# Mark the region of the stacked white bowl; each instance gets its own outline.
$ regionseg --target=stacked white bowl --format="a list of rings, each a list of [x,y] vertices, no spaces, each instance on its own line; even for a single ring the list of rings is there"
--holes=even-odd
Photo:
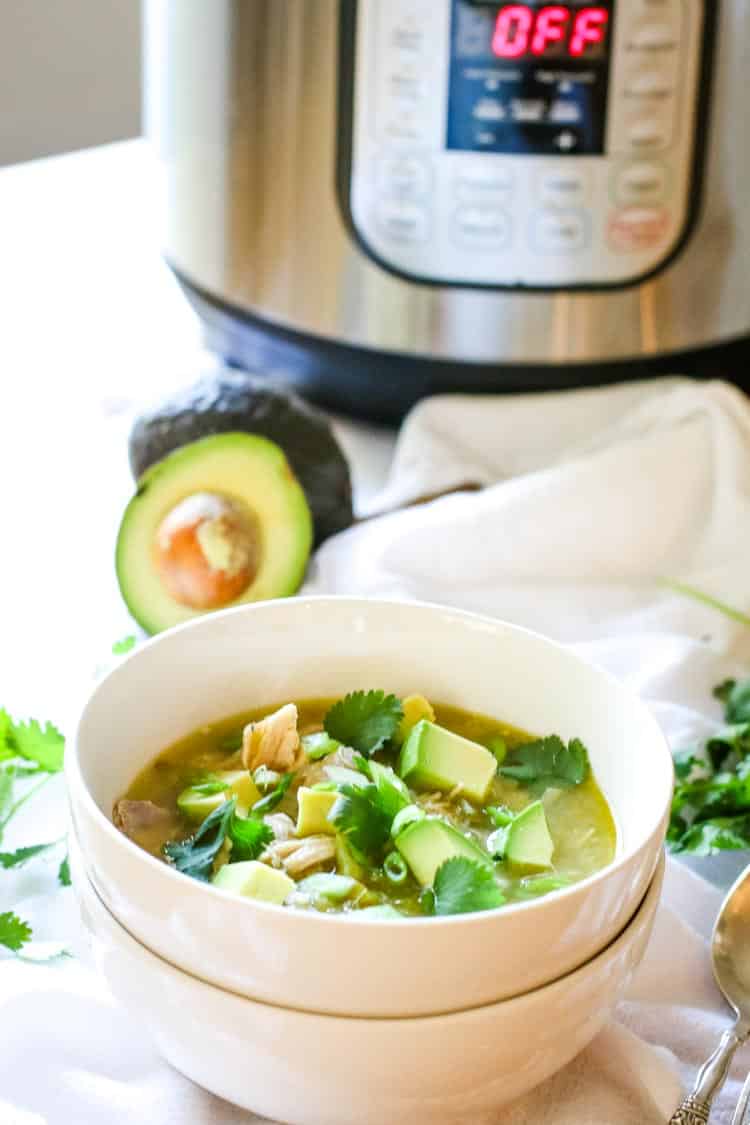
[[[77,849],[74,880],[100,963],[116,993],[142,1015],[166,1059],[205,1088],[260,1114],[299,1125],[405,1122],[420,1113],[439,1123],[486,1111],[527,1091],[573,1058],[607,1020],[645,951],[661,886],[660,859],[673,784],[671,756],[654,718],[626,687],[546,639],[502,623],[433,606],[337,598],[292,600],[245,607],[204,618],[162,635],[136,651],[100,683],[84,711],[66,765]],[[200,727],[239,712],[287,700],[340,696],[351,690],[376,687],[402,695],[419,692],[441,703],[488,714],[528,730],[581,738],[589,748],[593,770],[615,816],[619,837],[614,863],[583,882],[539,900],[461,917],[388,921],[303,912],[242,900],[185,877],[141,850],[113,827],[111,809],[139,771],[171,743]]]

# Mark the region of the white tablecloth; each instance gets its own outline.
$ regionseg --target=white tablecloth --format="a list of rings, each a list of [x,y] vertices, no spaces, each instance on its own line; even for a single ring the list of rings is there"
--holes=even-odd
[[[660,576],[694,581],[742,607],[746,603],[750,529],[750,413],[743,398],[726,386],[667,381],[658,384],[543,398],[434,400],[417,409],[403,432],[388,489],[369,504],[377,511],[410,497],[472,480],[486,487],[480,494],[449,497],[430,505],[360,525],[324,546],[311,572],[308,589],[433,599],[492,613],[544,630],[579,646],[631,682],[650,701],[676,743],[705,732],[718,714],[709,690],[720,679],[747,667],[750,650],[746,633],[703,608],[681,600],[658,585]],[[41,863],[15,875],[6,873],[0,886],[0,910],[13,906],[34,924],[37,937],[65,937],[82,957],[46,969],[0,959],[0,1123],[6,1125],[115,1125],[141,1118],[157,1125],[225,1125],[248,1118],[201,1092],[162,1064],[139,1028],[114,1006],[106,988],[87,965],[70,892],[55,889],[54,868]],[[672,863],[654,943],[618,1019],[574,1065],[523,1102],[496,1117],[504,1125],[631,1125],[664,1121],[679,1096],[679,1077],[689,1079],[727,1020],[710,977],[705,941],[717,906],[716,893]],[[20,817],[5,845],[55,834],[65,818],[59,784]],[[94,620],[100,611],[93,589],[86,627],[93,636],[116,626]],[[125,439],[124,415],[98,437],[103,446]],[[731,1083],[716,1119],[724,1122],[736,1089]],[[93,490],[105,519],[111,520],[111,499]],[[746,1051],[736,1063],[733,1082],[750,1063]],[[358,429],[345,429],[350,447],[364,439]]]

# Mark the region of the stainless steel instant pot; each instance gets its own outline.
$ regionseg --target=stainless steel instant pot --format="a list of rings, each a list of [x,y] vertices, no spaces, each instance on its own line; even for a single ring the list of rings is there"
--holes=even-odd
[[[375,416],[400,412],[423,394],[443,390],[524,390],[597,383],[662,371],[722,374],[741,383],[750,350],[750,146],[746,116],[750,33],[749,0],[607,0],[601,4],[489,3],[482,0],[148,0],[146,111],[164,168],[167,259],[203,318],[210,346],[239,366],[276,372],[322,402]]]

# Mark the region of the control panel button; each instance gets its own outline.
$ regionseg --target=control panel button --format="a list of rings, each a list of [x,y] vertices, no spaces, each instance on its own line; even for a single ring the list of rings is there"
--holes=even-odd
[[[424,115],[414,109],[410,106],[394,99],[388,103],[383,122],[383,134],[388,140],[400,142],[411,141],[421,142],[429,128],[429,124]]]
[[[378,224],[382,233],[389,239],[396,242],[412,243],[426,241],[429,234],[429,214],[426,208],[411,203],[394,200],[385,200],[380,202],[377,211]]]
[[[640,162],[618,169],[615,175],[615,194],[618,202],[626,205],[635,204],[651,204],[662,201],[667,194],[668,184],[668,172],[664,165],[654,162]]]
[[[454,175],[454,184],[457,195],[462,201],[475,202],[507,197],[514,188],[514,175],[508,164],[501,164],[490,158],[460,164]]]
[[[534,249],[540,252],[577,252],[585,249],[588,243],[588,224],[584,213],[575,210],[561,211],[548,209],[537,213],[533,220],[532,229],[532,242]]]
[[[431,168],[426,162],[418,158],[406,154],[387,156],[380,160],[377,173],[379,190],[385,195],[414,199],[423,197],[428,193],[431,183]]]
[[[664,52],[670,52],[675,50],[679,44],[679,29],[676,21],[644,24],[632,33],[628,42],[628,50],[660,54]]]
[[[494,250],[509,243],[511,232],[511,222],[509,214],[500,208],[484,207],[463,207],[456,212],[454,218],[454,233],[458,242],[476,249]]]
[[[541,201],[546,207],[563,208],[579,207],[587,201],[590,189],[590,176],[581,168],[571,168],[560,166],[543,171],[538,178],[537,189]]]
[[[610,218],[608,226],[608,242],[615,251],[626,253],[651,249],[661,244],[669,232],[670,214],[666,208],[634,207],[614,213]]]
[[[648,72],[640,74],[636,74],[629,78],[624,88],[625,97],[661,100],[673,96],[676,91],[676,86],[670,75],[658,72]]]
[[[655,119],[642,119],[630,125],[628,129],[628,144],[632,150],[642,152],[657,151],[668,146],[671,138],[671,132],[666,122]]]

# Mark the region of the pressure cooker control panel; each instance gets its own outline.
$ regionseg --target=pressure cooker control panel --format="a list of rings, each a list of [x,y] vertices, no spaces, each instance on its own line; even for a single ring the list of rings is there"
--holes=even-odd
[[[705,0],[609,0],[605,4],[489,3],[478,0],[357,0],[351,47],[351,85],[340,106],[351,122],[351,145],[344,161],[346,202],[357,237],[368,253],[385,267],[419,281],[456,285],[558,289],[628,285],[665,265],[685,236],[694,199],[698,112],[701,102],[708,24]]]

